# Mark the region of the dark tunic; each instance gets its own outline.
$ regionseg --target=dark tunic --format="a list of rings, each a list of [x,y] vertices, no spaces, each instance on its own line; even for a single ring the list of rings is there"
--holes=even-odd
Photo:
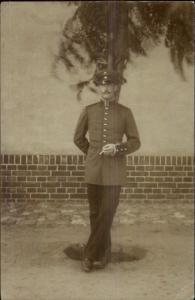
[[[124,185],[126,182],[126,162],[125,155],[135,152],[140,146],[140,141],[138,132],[133,115],[130,109],[116,102],[111,102],[109,106],[105,106],[103,101],[86,106],[79,118],[74,135],[74,142],[81,151],[86,154],[85,171],[85,182],[98,185]],[[98,154],[101,152],[103,146],[110,143],[118,144],[116,153],[113,157]],[[88,131],[89,138],[85,137]],[[126,140],[122,141],[124,136],[126,136]]]

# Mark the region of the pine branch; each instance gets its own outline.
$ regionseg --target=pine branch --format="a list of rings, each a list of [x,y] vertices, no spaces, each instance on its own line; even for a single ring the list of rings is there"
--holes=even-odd
[[[74,56],[76,60],[78,60],[80,64],[84,64],[84,59],[78,52],[76,48],[74,48],[73,44],[70,44],[67,49],[68,52]]]
[[[70,1],[78,6],[72,18],[66,24],[63,31],[63,38],[59,50],[58,60],[62,60],[65,66],[69,71],[74,65],[75,60],[86,67],[84,58],[74,45],[77,44],[86,51],[89,57],[88,64],[96,63],[102,57],[111,62],[115,68],[122,74],[128,62],[131,62],[131,53],[147,56],[149,49],[146,45],[151,44],[153,47],[161,43],[163,36],[165,41],[165,46],[169,48],[171,61],[177,71],[184,77],[183,65],[184,61],[191,65],[193,61],[192,57],[193,49],[193,4],[189,1],[184,2],[162,1],[88,1],[84,2],[80,1]],[[79,96],[80,97],[82,90],[86,84],[82,82],[78,84]],[[74,57],[74,62],[70,58]]]
[[[81,101],[81,97],[84,87],[85,87],[90,83],[91,79],[86,81],[81,81],[75,85],[72,85],[72,88],[76,90],[77,96],[77,100],[80,101]]]

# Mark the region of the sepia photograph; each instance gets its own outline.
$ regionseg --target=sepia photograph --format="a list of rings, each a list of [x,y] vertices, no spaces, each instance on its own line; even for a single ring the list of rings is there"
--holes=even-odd
[[[1,188],[1,300],[194,300],[194,43],[194,1],[119,1],[2,1],[1,9]]]

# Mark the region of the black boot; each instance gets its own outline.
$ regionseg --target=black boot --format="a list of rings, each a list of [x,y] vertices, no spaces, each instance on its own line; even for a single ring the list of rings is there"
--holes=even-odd
[[[105,252],[104,256],[103,256],[96,261],[93,262],[93,267],[97,269],[101,269],[105,268],[107,264],[111,261],[111,250],[109,247]]]
[[[93,265],[93,261],[87,258],[84,258],[82,262],[82,267],[83,271],[88,272],[90,272],[92,269]]]

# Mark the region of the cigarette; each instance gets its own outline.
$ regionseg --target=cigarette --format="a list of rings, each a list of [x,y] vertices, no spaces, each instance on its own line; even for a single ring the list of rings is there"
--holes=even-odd
[[[99,154],[100,155],[102,155],[104,153],[103,149]]]

